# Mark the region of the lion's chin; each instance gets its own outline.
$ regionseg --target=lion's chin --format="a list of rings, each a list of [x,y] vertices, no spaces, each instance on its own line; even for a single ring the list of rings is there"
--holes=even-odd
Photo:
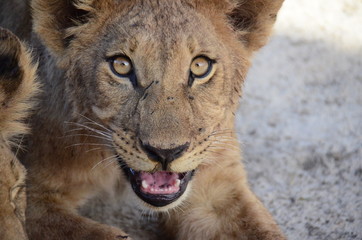
[[[151,172],[136,171],[133,169],[122,164],[121,163],[123,169],[127,176],[129,180],[133,190],[139,198],[148,204],[155,207],[164,207],[176,201],[183,195],[186,190],[188,185],[194,174],[194,170],[189,172],[181,173],[163,171]]]

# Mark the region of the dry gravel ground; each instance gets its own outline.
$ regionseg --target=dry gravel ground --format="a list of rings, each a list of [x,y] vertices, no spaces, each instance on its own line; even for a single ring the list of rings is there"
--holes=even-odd
[[[290,240],[311,239],[319,240],[362,239],[362,0],[286,0],[275,27],[275,32],[269,44],[257,54],[245,85],[244,94],[237,119],[237,128],[244,151],[246,167],[249,173],[249,179],[253,189],[272,213]],[[94,201],[82,213],[110,224],[121,225],[137,239],[153,239],[152,225],[137,222],[151,217],[140,217],[138,211],[132,211],[117,204],[112,207],[107,203]]]

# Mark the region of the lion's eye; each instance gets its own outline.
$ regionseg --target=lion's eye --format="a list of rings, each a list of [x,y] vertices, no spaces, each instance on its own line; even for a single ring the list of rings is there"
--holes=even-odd
[[[197,81],[199,84],[207,82],[212,76],[215,72],[214,66],[212,65],[216,62],[205,56],[199,56],[195,58],[194,58],[191,64],[190,69],[190,74],[189,85],[191,86],[195,80],[199,80]]]
[[[128,58],[124,56],[120,56],[113,58],[111,61],[111,67],[113,71],[121,76],[125,76],[130,74],[132,72],[133,68],[132,64],[129,58]]]
[[[135,88],[137,85],[137,80],[135,72],[133,66],[132,61],[127,56],[122,55],[113,57],[107,59],[110,65],[110,68],[115,75],[122,78],[128,78],[131,83]]]
[[[212,63],[211,60],[203,56],[199,56],[201,57],[197,57],[192,61],[190,69],[191,69],[192,74],[196,77],[201,78],[206,77],[206,76],[210,71],[212,67]]]

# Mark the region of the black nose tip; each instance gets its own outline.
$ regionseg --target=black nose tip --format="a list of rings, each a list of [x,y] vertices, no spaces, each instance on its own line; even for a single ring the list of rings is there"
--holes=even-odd
[[[182,156],[182,155],[186,150],[189,146],[189,143],[170,149],[164,149],[156,148],[148,144],[145,144],[141,142],[141,146],[148,156],[150,158],[153,160],[160,162],[162,165],[163,170],[167,170],[167,168],[168,164],[172,162],[174,160]]]

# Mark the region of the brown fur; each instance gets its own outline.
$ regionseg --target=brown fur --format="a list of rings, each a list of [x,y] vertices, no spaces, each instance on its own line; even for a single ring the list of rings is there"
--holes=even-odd
[[[23,121],[32,105],[30,99],[32,95],[36,93],[37,86],[35,82],[35,67],[31,62],[30,56],[25,47],[10,31],[0,28],[0,132],[0,238],[3,240],[22,240],[27,239],[24,226],[25,222],[25,209],[26,205],[25,188],[25,170],[11,150],[12,147],[18,150],[18,142],[16,138],[21,134],[27,133],[27,128],[24,124]]]
[[[240,162],[241,155],[234,131],[234,116],[241,93],[241,86],[250,64],[249,60],[254,52],[266,43],[282,0],[174,0],[142,0],[126,1],[104,0],[100,1],[86,0],[71,1],[67,0],[33,0],[33,36],[28,39],[36,49],[40,63],[39,77],[44,87],[40,99],[40,110],[31,118],[33,134],[29,139],[28,149],[32,149],[21,158],[28,169],[27,191],[29,202],[27,210],[27,229],[30,239],[115,239],[127,236],[122,230],[97,223],[77,215],[76,208],[102,189],[112,188],[117,181],[126,181],[114,157],[115,152],[129,166],[136,170],[149,171],[161,170],[161,164],[149,159],[140,146],[140,141],[158,148],[169,149],[189,143],[188,151],[168,166],[168,171],[183,172],[198,169],[187,191],[176,203],[154,211],[170,211],[171,219],[165,221],[166,234],[172,239],[285,239],[273,219],[248,187],[246,175]],[[214,75],[209,79],[188,85],[189,66],[193,58],[199,55],[205,55],[216,60]],[[104,58],[119,54],[125,54],[131,58],[135,66],[138,87],[134,87],[128,79],[115,76]]]

